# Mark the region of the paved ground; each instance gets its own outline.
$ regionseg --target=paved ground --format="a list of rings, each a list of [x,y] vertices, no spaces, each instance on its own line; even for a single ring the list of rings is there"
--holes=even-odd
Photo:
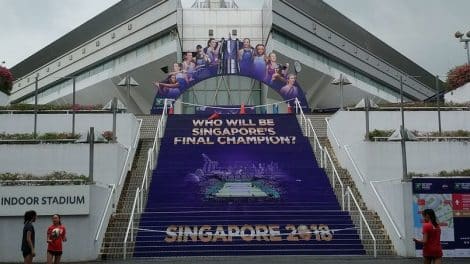
[[[375,259],[370,257],[324,257],[302,256],[257,256],[255,257],[189,257],[169,258],[147,259],[149,260],[115,261],[89,262],[86,263],[95,264],[116,263],[120,264],[143,263],[167,263],[184,264],[213,263],[236,264],[240,263],[247,264],[281,264],[304,263],[327,264],[335,263],[360,264],[364,263],[385,264],[416,264],[423,263],[422,259],[418,258],[401,258],[397,257],[383,258],[379,258]],[[442,260],[444,264],[470,264],[470,258],[447,259]]]

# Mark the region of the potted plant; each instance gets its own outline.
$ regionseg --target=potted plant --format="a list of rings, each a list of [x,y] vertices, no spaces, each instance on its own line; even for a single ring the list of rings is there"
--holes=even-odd
[[[113,140],[113,132],[111,131],[104,131],[102,134],[103,138],[107,140],[109,142]]]

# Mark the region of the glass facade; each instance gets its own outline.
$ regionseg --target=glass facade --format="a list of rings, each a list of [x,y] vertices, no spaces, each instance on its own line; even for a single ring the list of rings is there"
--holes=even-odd
[[[216,106],[241,105],[242,103],[246,105],[258,105],[262,103],[262,85],[259,81],[245,77],[232,75],[234,76],[221,76],[205,80],[195,85],[186,91],[182,96],[182,101],[189,103],[189,104],[184,106],[183,113],[190,114],[195,112],[195,107],[190,104],[201,105]]]
[[[114,58],[79,74],[76,77],[76,85],[79,86],[80,82],[92,79],[98,75],[114,68],[119,65],[140,57],[149,56],[158,48],[174,40],[170,33],[158,39],[153,41],[134,50]],[[64,80],[46,89],[38,94],[38,101],[41,103],[45,101],[48,102],[64,96],[72,92],[72,79],[64,79]],[[19,103],[34,104],[34,96],[24,100]]]
[[[277,31],[273,31],[272,36],[274,40],[284,44],[289,47],[294,49],[298,51],[312,59],[320,65],[321,64],[326,65],[327,67],[343,73],[352,78],[350,81],[360,84],[364,86],[368,86],[377,92],[385,93],[397,98],[400,96],[398,92],[394,92],[391,87],[386,86],[380,83],[375,81],[359,72],[349,67],[335,61],[313,50],[309,47],[304,45],[293,39]]]

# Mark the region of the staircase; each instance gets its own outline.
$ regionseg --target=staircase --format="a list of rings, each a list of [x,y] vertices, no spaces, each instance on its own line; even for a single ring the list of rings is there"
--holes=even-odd
[[[152,147],[154,140],[156,129],[156,125],[160,116],[152,115],[144,115],[135,117],[142,119],[142,123],[140,133],[140,138],[134,159],[133,165],[131,171],[127,174],[116,211],[110,220],[103,242],[101,250],[101,259],[122,259],[123,254],[122,252],[124,239],[134,199],[136,188],[141,185],[147,159],[147,155],[148,149]]]
[[[365,251],[349,213],[341,210],[335,194],[323,169],[318,166],[308,139],[303,136],[295,115],[221,115],[221,125],[217,128],[259,128],[262,120],[273,119],[272,131],[261,129],[268,136],[285,137],[284,144],[276,144],[270,139],[263,143],[229,143],[227,138],[221,141],[219,136],[201,136],[204,140],[198,144],[185,143],[184,139],[193,136],[195,115],[173,115],[168,118],[164,137],[161,142],[160,153],[150,186],[146,208],[141,215],[134,248],[134,258],[178,256],[275,255],[364,255]],[[223,125],[229,120],[241,120],[241,125],[228,127]],[[207,124],[198,128],[206,129],[215,127]]]
[[[340,166],[333,149],[327,136],[327,126],[325,118],[331,116],[328,114],[316,114],[307,116],[311,121],[317,135],[322,146],[327,148],[339,175],[344,185],[350,187],[359,204],[374,235],[377,241],[377,256],[389,256],[396,255],[391,241],[379,217],[375,211],[369,210],[363,201],[360,193],[356,187],[353,179],[348,171]],[[368,255],[373,255],[373,240],[366,234],[362,242]],[[359,223],[359,213],[354,211],[350,213],[353,220],[357,227]],[[335,191],[339,200],[341,195],[341,190],[339,184],[336,184]],[[313,138],[309,138],[312,145],[313,143]]]

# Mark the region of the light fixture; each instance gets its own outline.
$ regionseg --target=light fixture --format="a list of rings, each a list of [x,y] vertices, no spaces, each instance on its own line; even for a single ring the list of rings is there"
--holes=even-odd
[[[464,36],[464,34],[459,31],[458,30],[455,34],[455,38],[460,38]]]

